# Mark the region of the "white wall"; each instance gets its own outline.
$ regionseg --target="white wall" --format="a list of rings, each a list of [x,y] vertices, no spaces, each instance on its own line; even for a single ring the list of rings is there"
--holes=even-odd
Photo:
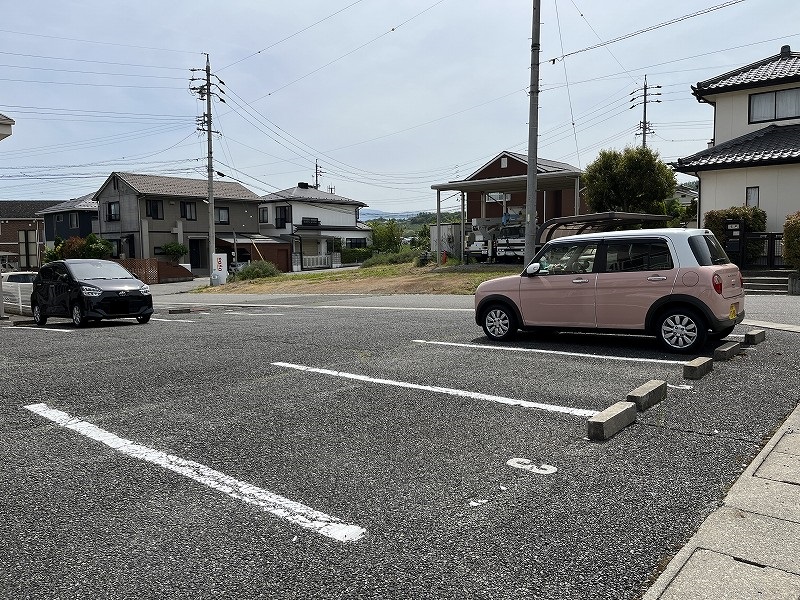
[[[699,173],[701,184],[701,194],[700,203],[703,214],[708,211],[746,205],[746,187],[759,187],[759,207],[767,213],[767,231],[776,232],[782,231],[786,216],[800,210],[800,165],[780,165],[780,166],[731,169]]]
[[[770,122],[748,123],[749,113],[749,97],[751,93],[759,93],[798,87],[797,83],[790,85],[771,86],[752,90],[746,90],[707,97],[710,102],[716,103],[714,140],[716,146],[729,140],[763,128],[772,124],[785,125],[800,123],[800,119],[792,119]]]

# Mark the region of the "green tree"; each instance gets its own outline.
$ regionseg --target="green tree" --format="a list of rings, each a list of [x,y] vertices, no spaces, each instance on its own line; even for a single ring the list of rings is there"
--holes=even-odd
[[[614,150],[602,150],[596,160],[588,165],[583,176],[587,203],[593,212],[619,211],[624,212],[638,212],[654,214],[671,214],[666,200],[673,195],[677,184],[675,174],[659,157],[658,153],[646,147],[628,148],[621,152]]]
[[[401,245],[403,230],[402,226],[395,219],[389,220],[380,220],[367,222],[372,230],[373,248],[381,252],[398,252]]]

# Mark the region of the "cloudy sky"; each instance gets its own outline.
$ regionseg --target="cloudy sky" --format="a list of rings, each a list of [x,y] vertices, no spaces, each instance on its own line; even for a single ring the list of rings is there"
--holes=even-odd
[[[64,200],[95,191],[112,170],[205,178],[207,141],[196,125],[206,106],[189,89],[203,73],[208,52],[212,71],[227,103],[213,103],[215,169],[262,195],[315,180],[315,163],[319,163],[319,186],[386,212],[435,210],[436,197],[430,185],[468,176],[502,150],[527,153],[532,2],[528,0],[228,0],[221,2],[175,0],[28,2],[3,2],[0,30],[0,112],[14,119],[13,135],[0,142],[0,199]],[[649,143],[667,162],[703,149],[712,136],[713,109],[693,98],[690,85],[777,53],[785,43],[800,51],[800,3],[793,0],[641,0],[542,0],[538,156],[584,168],[604,149],[641,145],[642,106],[637,103],[646,74],[653,103],[648,105]],[[443,207],[456,207],[457,198],[446,198]]]

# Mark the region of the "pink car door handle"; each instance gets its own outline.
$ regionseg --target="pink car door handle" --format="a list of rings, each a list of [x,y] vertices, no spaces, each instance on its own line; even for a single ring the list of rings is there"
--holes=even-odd
[[[667,277],[665,276],[652,275],[647,278],[648,281],[662,281],[667,279]]]
[[[573,278],[572,283],[578,284],[587,283],[590,281],[588,279],[584,279],[576,278],[578,279],[574,279]]]

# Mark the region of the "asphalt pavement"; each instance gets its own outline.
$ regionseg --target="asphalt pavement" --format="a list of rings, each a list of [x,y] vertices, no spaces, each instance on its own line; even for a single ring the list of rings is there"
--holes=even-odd
[[[773,598],[800,599],[800,405],[789,416],[731,488],[720,507],[708,516],[696,533],[674,557],[644,596],[643,600],[701,599],[706,600],[748,600],[754,598]],[[800,297],[763,295],[747,297],[747,317],[743,324],[750,329],[763,328],[800,333]],[[197,281],[153,287],[154,295],[169,295],[189,291],[197,287]]]

